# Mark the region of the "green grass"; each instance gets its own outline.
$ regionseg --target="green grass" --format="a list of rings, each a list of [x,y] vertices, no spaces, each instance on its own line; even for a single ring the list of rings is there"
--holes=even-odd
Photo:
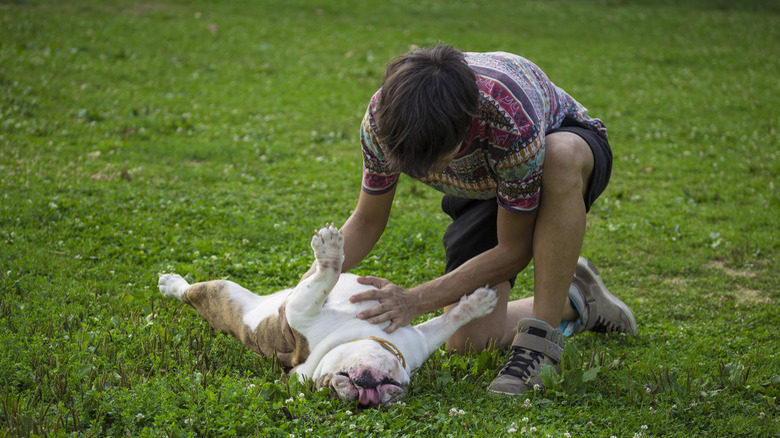
[[[136,3],[128,1],[0,1],[0,436],[408,436],[753,437],[778,435],[780,369],[778,270],[780,76],[780,9],[774,1],[687,1],[437,1],[260,1],[256,0]],[[484,390],[505,357],[505,352],[465,358],[438,352],[417,372],[404,404],[363,412],[289,380],[274,363],[253,356],[234,340],[214,332],[189,308],[162,298],[156,290],[157,273],[172,270],[199,280],[229,277],[262,294],[293,284],[312,262],[308,242],[312,231],[327,222],[344,223],[357,198],[361,173],[358,127],[369,97],[377,88],[386,60],[415,46],[440,41],[473,51],[505,50],[527,56],[607,123],[616,159],[611,185],[591,212],[583,253],[598,264],[610,287],[634,309],[640,325],[639,337],[583,335],[570,340],[568,380],[548,392],[519,399],[489,397]],[[440,274],[444,268],[440,237],[448,220],[438,209],[438,193],[402,179],[388,232],[356,272],[380,275],[410,287]],[[531,271],[519,276],[515,296],[531,293]],[[598,368],[597,379],[581,383],[582,372]]]

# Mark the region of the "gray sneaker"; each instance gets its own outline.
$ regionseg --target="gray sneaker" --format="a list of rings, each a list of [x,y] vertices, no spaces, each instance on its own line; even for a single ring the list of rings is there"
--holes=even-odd
[[[580,313],[580,322],[573,329],[573,335],[584,331],[605,332],[624,332],[632,336],[637,334],[637,323],[632,311],[626,304],[608,291],[596,267],[584,257],[580,257],[578,262],[569,292],[569,297]]]
[[[530,390],[536,385],[543,385],[540,375],[542,365],[546,364],[554,367],[556,371],[561,358],[563,337],[562,332],[539,320],[527,318],[518,322],[517,333],[513,341],[511,357],[508,362],[488,388],[490,392],[501,394],[518,395]]]

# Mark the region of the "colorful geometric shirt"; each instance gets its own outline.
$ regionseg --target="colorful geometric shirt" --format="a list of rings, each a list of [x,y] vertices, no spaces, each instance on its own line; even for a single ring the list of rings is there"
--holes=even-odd
[[[601,120],[589,117],[586,108],[550,81],[540,68],[527,59],[505,52],[466,53],[466,61],[476,74],[480,93],[478,115],[473,119],[469,136],[463,148],[445,170],[427,175],[419,180],[444,194],[473,199],[496,199],[500,206],[512,212],[532,212],[538,207],[545,150],[545,133],[561,126],[564,121],[586,126],[606,137],[606,129]],[[374,195],[389,191],[397,182],[400,174],[391,170],[384,159],[384,146],[379,143],[374,115],[381,92],[381,88],[372,97],[361,126],[361,139],[363,154],[363,190]]]

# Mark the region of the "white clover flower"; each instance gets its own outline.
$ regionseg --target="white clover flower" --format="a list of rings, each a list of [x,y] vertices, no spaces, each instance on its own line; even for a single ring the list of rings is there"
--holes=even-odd
[[[299,393],[298,396],[299,399],[303,399],[305,397],[304,393]]]
[[[145,415],[143,413],[139,413],[135,416],[136,420],[138,420],[139,421],[145,418]]]
[[[539,384],[534,384],[533,389],[534,391],[538,391],[542,389],[542,386]]]
[[[642,424],[641,429],[646,430],[648,429],[648,426],[647,425],[643,425]]]
[[[529,418],[528,417],[524,417],[520,420],[523,422],[529,422]]]
[[[534,433],[537,431],[537,428],[533,426],[529,428],[529,432]]]
[[[353,413],[349,410],[345,411],[345,413],[347,416],[351,416],[352,414]]]
[[[294,402],[294,398],[290,397],[292,398],[290,398],[286,400],[285,399],[285,404],[290,404]]]
[[[513,434],[517,432],[517,429],[515,427],[511,427],[506,431],[510,434]]]
[[[568,432],[564,432],[563,436],[566,438],[571,438],[571,434]]]

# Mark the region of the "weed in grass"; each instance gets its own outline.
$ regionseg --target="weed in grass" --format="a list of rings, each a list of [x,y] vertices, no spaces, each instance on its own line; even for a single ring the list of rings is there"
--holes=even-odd
[[[720,363],[718,369],[719,384],[725,388],[740,389],[746,387],[750,372],[751,365],[745,366],[739,361],[726,364]]]
[[[606,360],[606,352],[600,351],[596,348],[592,348],[588,357],[579,351],[574,342],[567,342],[564,347],[558,371],[549,365],[542,365],[541,378],[546,392],[558,397],[584,393],[587,389],[589,383],[597,378],[605,366]]]

